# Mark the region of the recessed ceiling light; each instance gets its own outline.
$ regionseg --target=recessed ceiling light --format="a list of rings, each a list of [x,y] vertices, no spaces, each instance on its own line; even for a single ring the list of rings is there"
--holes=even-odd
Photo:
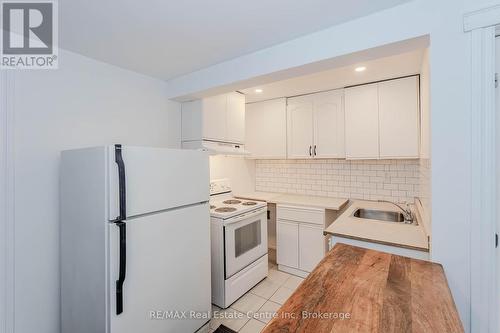
[[[357,72],[362,72],[366,70],[366,67],[362,66],[358,67],[356,67],[355,70]]]
[[[262,89],[258,88],[259,89],[255,89],[255,93],[261,93],[264,91]]]

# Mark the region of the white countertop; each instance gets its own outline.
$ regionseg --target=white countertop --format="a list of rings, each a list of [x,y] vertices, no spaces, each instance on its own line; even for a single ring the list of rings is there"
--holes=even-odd
[[[238,193],[234,194],[235,197],[249,199],[266,201],[270,203],[279,204],[285,204],[321,208],[333,210],[340,210],[349,200],[345,198],[338,198],[314,196],[310,196],[291,194],[279,193],[261,192]]]
[[[367,208],[379,210],[394,211],[399,211],[396,207],[389,203],[365,201],[358,200],[352,203],[329,227],[325,229],[326,233],[341,237],[353,238],[368,241],[423,250],[428,252],[428,238],[422,225],[415,225],[356,218],[352,216],[353,212],[359,208]]]
[[[255,192],[234,193],[233,194],[234,196],[239,198],[248,199],[258,200],[262,201],[271,202],[272,204],[272,199],[275,198],[280,195],[283,195],[283,193],[262,192],[257,191]]]

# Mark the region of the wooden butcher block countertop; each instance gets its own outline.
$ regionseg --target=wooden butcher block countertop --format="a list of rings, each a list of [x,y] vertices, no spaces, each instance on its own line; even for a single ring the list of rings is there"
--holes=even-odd
[[[379,332],[383,333],[394,332],[463,332],[463,328],[450,292],[442,266],[438,264],[342,244],[337,244],[308,276],[279,310],[262,332],[266,333],[285,332]]]

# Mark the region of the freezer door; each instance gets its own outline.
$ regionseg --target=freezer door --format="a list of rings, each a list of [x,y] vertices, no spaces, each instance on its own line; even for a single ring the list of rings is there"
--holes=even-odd
[[[176,209],[169,211],[128,220],[125,222],[127,239],[126,276],[123,287],[123,313],[116,315],[116,291],[115,284],[119,274],[119,236],[118,227],[113,223],[109,223],[110,240],[109,245],[110,271],[109,276],[108,312],[110,316],[110,333],[135,333],[139,332],[158,333],[166,333],[193,332],[209,321],[209,313],[211,306],[210,220],[208,204],[199,204],[180,209]],[[190,311],[195,311],[201,318],[192,318]]]
[[[126,216],[130,217],[201,202],[208,201],[209,197],[209,170],[208,153],[200,151],[158,148],[122,146],[121,151],[124,166],[126,197]],[[115,160],[115,146],[109,146],[108,150],[109,220],[115,220],[119,214],[119,191],[118,166]]]

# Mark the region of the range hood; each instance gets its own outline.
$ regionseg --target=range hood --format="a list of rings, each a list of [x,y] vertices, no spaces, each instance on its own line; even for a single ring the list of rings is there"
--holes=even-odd
[[[211,155],[249,155],[251,152],[246,151],[243,144],[216,141],[206,140],[197,140],[193,141],[182,141],[182,148],[187,149],[197,149],[207,151]]]

